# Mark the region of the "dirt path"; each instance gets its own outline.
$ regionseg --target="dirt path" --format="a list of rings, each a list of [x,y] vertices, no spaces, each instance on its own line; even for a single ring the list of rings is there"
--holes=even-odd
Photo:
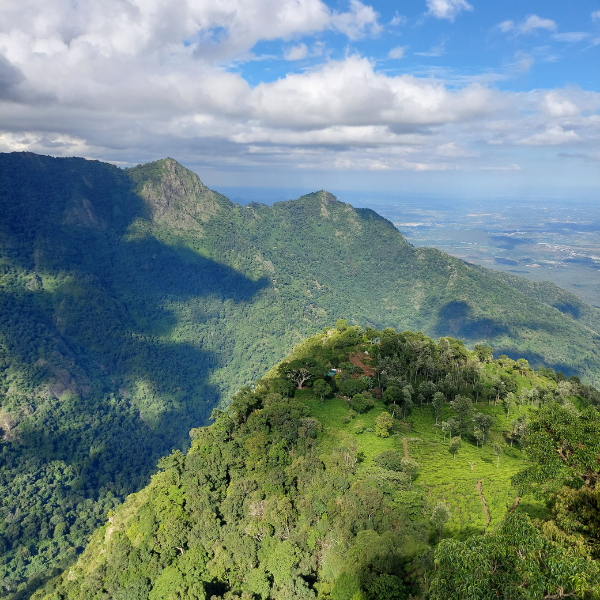
[[[375,370],[368,365],[364,365],[363,360],[365,359],[365,355],[361,353],[358,353],[351,356],[349,356],[349,360],[353,365],[362,369],[364,375],[371,377],[375,374]]]
[[[516,497],[515,501],[513,505],[510,509],[510,511],[511,513],[515,511],[518,506],[521,499],[521,497]]]
[[[408,460],[410,458],[409,455],[409,450],[408,441],[406,437],[403,438],[404,454],[404,458]]]
[[[483,479],[480,479],[477,484],[476,488],[478,492],[483,506],[483,510],[486,517],[486,526],[482,532],[482,536],[484,534],[490,523],[491,517],[489,512],[489,508],[485,499],[482,493],[482,483]]]

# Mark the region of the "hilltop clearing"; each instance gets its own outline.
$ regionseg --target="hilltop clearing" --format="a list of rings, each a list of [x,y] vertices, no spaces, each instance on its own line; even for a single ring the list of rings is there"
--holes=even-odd
[[[571,429],[562,442],[579,444],[578,430],[582,425],[600,434],[600,416],[590,402],[598,392],[548,371],[534,372],[525,361],[492,360],[490,348],[481,346],[470,353],[458,339],[442,338],[437,344],[421,334],[349,327],[341,320],[337,326],[301,344],[252,389],[242,388],[226,411],[214,411],[214,425],[191,431],[193,442],[187,456],[177,451],[164,459],[148,487],[127,499],[97,532],[77,563],[33,597],[49,600],[112,598],[195,598],[200,599],[317,598],[337,600],[424,598],[472,598],[465,582],[472,576],[481,598],[512,597],[535,599],[596,592],[600,581],[593,536],[565,530],[582,518],[554,501],[566,493],[582,493],[563,485],[573,476],[567,467],[548,465],[539,456],[539,428],[570,415]],[[544,501],[531,493],[539,469],[552,469],[551,488],[544,491]],[[361,355],[375,373],[368,378],[348,358]],[[587,451],[587,465],[593,465],[600,449],[597,441],[572,464],[576,465]],[[532,448],[528,463],[523,450]],[[526,568],[518,561],[527,555]]]

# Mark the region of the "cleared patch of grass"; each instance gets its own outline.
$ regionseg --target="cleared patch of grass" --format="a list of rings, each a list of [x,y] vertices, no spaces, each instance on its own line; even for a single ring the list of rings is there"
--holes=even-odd
[[[373,409],[345,423],[351,411],[343,399],[331,398],[322,402],[306,389],[296,395],[310,408],[311,414],[323,424],[323,430],[318,442],[320,451],[328,452],[337,446],[348,444],[349,437],[353,439],[364,456],[364,461],[358,471],[373,464],[374,457],[387,450],[394,449],[404,455],[403,438],[407,439],[409,455],[422,466],[412,488],[423,492],[425,500],[424,519],[428,520],[430,509],[441,499],[452,508],[452,517],[444,529],[444,537],[463,538],[486,531],[486,517],[477,485],[481,479],[482,493],[488,506],[490,521],[488,531],[499,525],[507,512],[515,503],[517,491],[510,483],[511,477],[525,466],[525,457],[516,443],[512,448],[506,445],[497,466],[497,458],[492,449],[493,442],[506,443],[511,421],[519,415],[517,408],[507,417],[502,406],[478,402],[474,410],[494,416],[494,424],[483,448],[478,448],[466,435],[455,459],[448,450],[449,437],[445,441],[441,431],[436,432],[433,408],[429,405],[414,408],[407,424],[398,422],[388,438],[375,436],[375,419],[388,408],[380,401],[376,401]],[[517,510],[527,512],[533,517],[542,517],[545,512],[544,504],[529,495],[520,500]],[[373,429],[358,435],[354,431],[357,420],[363,421],[366,429]],[[454,414],[447,404],[443,409],[440,423]],[[520,412],[531,410],[525,406]]]

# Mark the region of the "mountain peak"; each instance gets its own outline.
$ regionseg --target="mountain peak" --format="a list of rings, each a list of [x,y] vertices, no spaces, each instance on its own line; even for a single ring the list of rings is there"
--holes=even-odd
[[[195,231],[202,234],[202,223],[208,222],[218,211],[222,203],[220,197],[203,184],[198,175],[183,166],[174,159],[169,157],[151,163],[140,165],[129,170],[129,175],[137,186],[136,191],[149,208],[152,220],[156,222],[166,223],[181,231]]]

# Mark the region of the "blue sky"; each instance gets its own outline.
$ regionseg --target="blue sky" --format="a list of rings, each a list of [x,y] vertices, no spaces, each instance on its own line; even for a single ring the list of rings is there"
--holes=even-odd
[[[569,3],[554,1],[413,0],[402,2],[380,2],[304,0],[116,0],[71,2],[67,0],[6,0],[0,4],[0,151],[25,150],[60,156],[80,155],[128,166],[170,155],[197,172],[211,187],[322,189],[371,193],[496,197],[596,197],[600,176],[600,0]]]

